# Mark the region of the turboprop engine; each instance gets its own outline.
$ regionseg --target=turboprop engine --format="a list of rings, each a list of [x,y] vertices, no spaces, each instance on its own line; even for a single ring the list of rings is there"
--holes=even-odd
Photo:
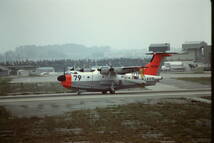
[[[114,71],[114,69],[108,66],[103,67],[105,66],[102,67],[97,70],[100,71],[101,74],[108,74],[113,71]]]
[[[108,73],[115,74],[124,74],[128,72],[130,72],[139,71],[135,69],[135,70],[129,68],[119,67],[113,67],[115,68],[108,66],[104,66],[102,67],[101,67],[97,70],[100,71],[101,74],[110,74]]]

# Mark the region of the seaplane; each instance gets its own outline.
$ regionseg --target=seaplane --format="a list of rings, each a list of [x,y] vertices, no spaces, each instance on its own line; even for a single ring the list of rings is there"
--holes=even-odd
[[[151,61],[147,64],[144,66],[134,66],[122,67],[102,66],[94,68],[93,69],[92,67],[90,71],[79,70],[75,70],[73,69],[69,71],[64,72],[64,74],[57,77],[57,79],[63,87],[74,90],[76,91],[78,95],[83,92],[85,91],[90,92],[101,92],[105,95],[108,91],[111,94],[115,94],[116,89],[117,90],[131,88],[135,88],[139,87],[143,88],[147,86],[153,86],[158,82],[164,78],[160,75],[160,68],[163,61],[165,57],[170,56],[176,53],[163,53],[159,52],[161,53],[148,53],[153,55]]]

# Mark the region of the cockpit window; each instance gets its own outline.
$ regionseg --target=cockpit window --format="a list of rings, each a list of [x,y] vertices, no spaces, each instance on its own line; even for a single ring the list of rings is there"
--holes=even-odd
[[[70,72],[73,74],[79,74],[76,72]]]

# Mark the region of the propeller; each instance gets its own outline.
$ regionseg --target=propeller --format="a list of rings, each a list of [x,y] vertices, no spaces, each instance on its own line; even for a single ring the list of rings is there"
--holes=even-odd
[[[65,71],[65,66],[63,69],[63,75],[58,76],[57,79],[58,81],[62,82],[66,80]]]

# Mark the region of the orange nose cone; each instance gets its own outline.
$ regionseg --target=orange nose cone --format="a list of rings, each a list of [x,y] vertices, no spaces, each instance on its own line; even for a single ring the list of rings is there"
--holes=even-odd
[[[61,85],[66,88],[71,88],[72,86],[72,78],[71,74],[66,74],[65,76],[65,80],[61,82]]]

